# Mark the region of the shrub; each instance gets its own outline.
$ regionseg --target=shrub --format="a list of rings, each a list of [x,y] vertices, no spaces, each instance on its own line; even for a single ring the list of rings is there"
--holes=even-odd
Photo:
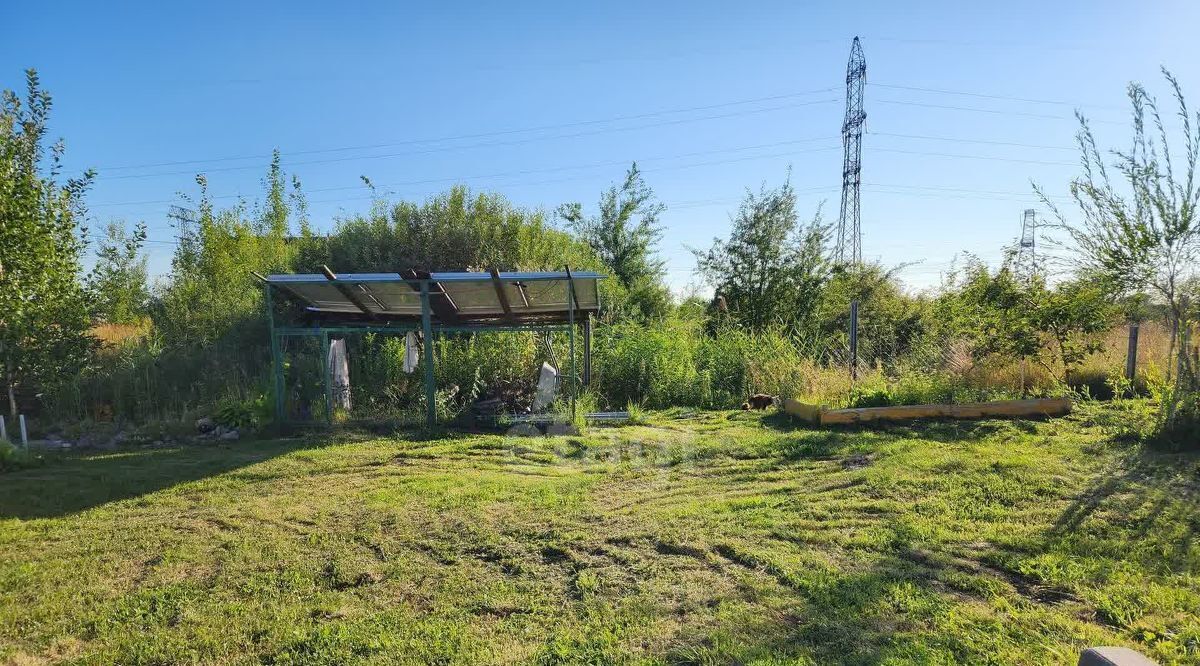
[[[236,428],[240,430],[254,430],[270,420],[272,415],[272,409],[268,395],[263,392],[253,398],[248,400],[228,398],[221,402],[215,411],[214,418],[220,424],[230,428]]]
[[[0,439],[0,472],[14,471],[34,466],[42,462],[42,457],[30,453],[28,449],[17,446],[5,439]]]
[[[883,407],[896,404],[891,393],[885,388],[877,389],[856,389],[852,391],[849,400],[849,406],[853,408]]]
[[[1178,398],[1174,419],[1166,420],[1161,418],[1148,443],[1158,449],[1173,452],[1193,451],[1200,450],[1200,392],[1192,392]]]

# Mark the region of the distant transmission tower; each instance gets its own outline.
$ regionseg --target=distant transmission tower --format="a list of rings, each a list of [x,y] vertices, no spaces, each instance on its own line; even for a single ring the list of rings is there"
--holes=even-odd
[[[188,224],[198,224],[198,217],[194,210],[176,205],[170,205],[167,216],[175,221],[178,228],[182,234],[184,227]]]
[[[1035,209],[1027,209],[1023,211],[1022,222],[1022,230],[1018,247],[1015,267],[1017,275],[1027,279],[1038,273],[1038,267],[1036,253],[1036,238],[1037,218]]]
[[[861,222],[860,199],[862,138],[863,126],[866,116],[863,106],[866,63],[859,39],[856,35],[853,42],[846,73],[846,108],[842,132],[844,147],[843,180],[840,212],[837,230],[837,263],[861,263]]]

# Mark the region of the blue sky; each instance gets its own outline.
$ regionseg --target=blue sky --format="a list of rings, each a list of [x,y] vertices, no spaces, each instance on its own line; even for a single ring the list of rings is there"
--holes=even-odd
[[[781,183],[789,164],[806,213],[824,201],[827,219],[836,219],[839,196],[845,62],[853,35],[861,35],[868,65],[863,176],[863,254],[888,265],[909,264],[901,275],[916,290],[935,285],[956,254],[966,250],[993,261],[1018,232],[1021,210],[1039,206],[1029,187],[1032,178],[1060,197],[1077,169],[1073,142],[1075,107],[1094,119],[1101,142],[1118,147],[1128,141],[1126,83],[1140,79],[1165,96],[1158,66],[1172,68],[1200,106],[1199,3],[1183,0],[1148,2],[1019,2],[996,3],[797,2],[413,3],[23,3],[7,8],[0,32],[0,87],[20,88],[23,68],[36,66],[55,99],[52,134],[66,139],[68,168],[97,167],[99,177],[89,197],[93,228],[113,219],[148,223],[152,273],[167,271],[175,231],[165,213],[179,192],[195,192],[194,173],[205,172],[219,203],[258,199],[269,153],[275,146],[309,193],[313,220],[320,229],[371,205],[361,174],[395,197],[423,198],[456,182],[503,193],[520,205],[548,210],[577,199],[593,210],[598,195],[635,159],[667,207],[663,253],[677,291],[695,281],[690,247],[704,247],[729,231],[729,219],[746,187]]]

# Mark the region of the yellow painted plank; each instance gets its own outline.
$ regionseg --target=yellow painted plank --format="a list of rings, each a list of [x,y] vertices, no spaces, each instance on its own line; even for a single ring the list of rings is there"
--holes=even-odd
[[[784,411],[790,415],[812,423],[819,423],[822,409],[819,405],[813,405],[800,402],[791,398],[784,398]]]
[[[908,420],[923,418],[947,418],[974,419],[1001,416],[1028,417],[1060,416],[1071,412],[1071,401],[1066,398],[1014,400],[948,405],[919,405],[829,410],[820,410],[819,423],[823,425],[838,424],[850,424],[877,421]]]

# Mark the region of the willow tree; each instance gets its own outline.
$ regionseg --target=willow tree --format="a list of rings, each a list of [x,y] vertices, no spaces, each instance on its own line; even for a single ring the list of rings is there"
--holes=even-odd
[[[795,332],[811,320],[819,305],[823,288],[832,270],[825,252],[829,228],[822,221],[819,209],[809,222],[802,224],[797,214],[795,193],[788,179],[780,188],[770,189],[763,186],[758,193],[748,190],[732,222],[732,229],[728,239],[715,238],[709,250],[693,250],[699,272],[726,302],[730,313],[740,324],[757,331],[779,324]]]
[[[1192,115],[1176,78],[1164,68],[1163,73],[1171,88],[1179,124],[1175,140],[1161,116],[1157,101],[1139,84],[1129,84],[1128,95],[1132,109],[1133,137],[1129,149],[1109,151],[1112,161],[1107,164],[1086,117],[1077,113],[1081,125],[1077,137],[1084,173],[1072,181],[1069,189],[1080,214],[1070,222],[1041,191],[1043,202],[1056,213],[1077,248],[1080,267],[1126,295],[1147,292],[1166,307],[1170,321],[1173,385],[1162,411],[1165,424],[1171,426],[1181,402],[1199,388],[1195,368],[1185,345],[1189,322],[1188,281],[1196,276],[1200,259],[1200,220],[1196,217],[1200,199],[1200,184],[1196,181],[1200,144],[1200,114]]]
[[[575,235],[587,244],[610,272],[624,292],[624,304],[616,304],[644,319],[658,318],[666,314],[670,306],[670,294],[665,284],[666,262],[657,254],[663,235],[663,227],[660,218],[666,208],[646,182],[635,161],[628,170],[620,186],[613,185],[601,194],[597,216],[585,216],[581,202],[563,204],[555,211]]]
[[[83,196],[93,177],[93,172],[59,182],[64,144],[58,141],[47,149],[45,138],[52,97],[41,89],[35,70],[26,71],[27,92],[23,101],[15,92],[4,90],[0,104],[0,361],[9,413],[17,413],[16,390],[22,386],[45,386],[72,375],[86,359],[90,343],[88,310],[80,278],[80,257],[85,243],[79,222],[83,217]]]

